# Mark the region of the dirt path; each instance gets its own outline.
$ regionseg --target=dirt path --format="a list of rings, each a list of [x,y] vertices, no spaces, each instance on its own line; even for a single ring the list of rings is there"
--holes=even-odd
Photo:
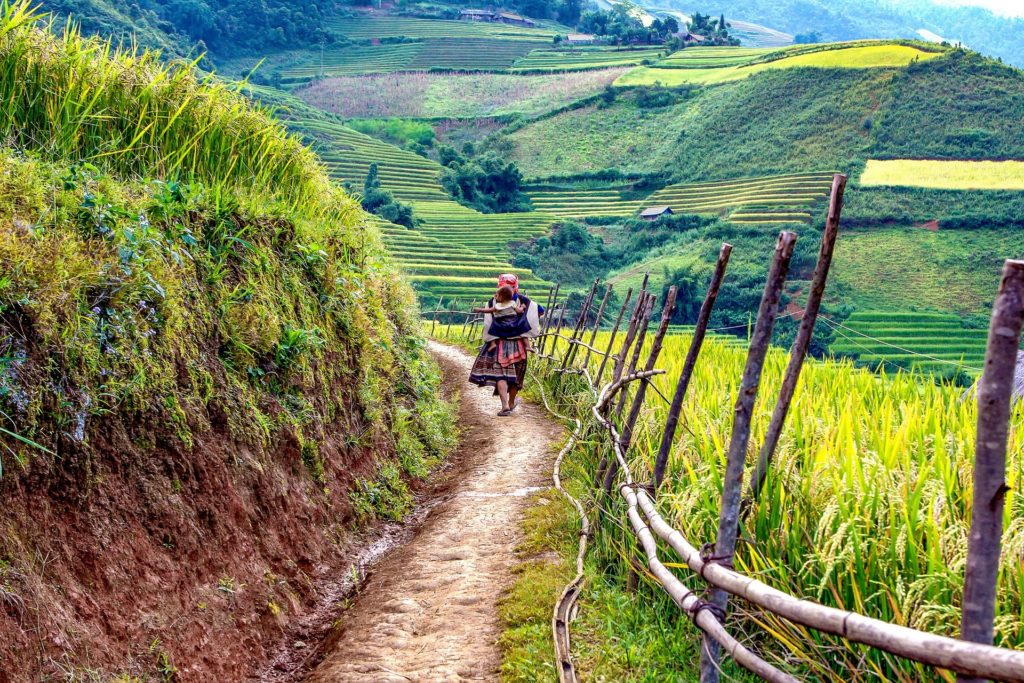
[[[560,437],[560,428],[537,406],[522,404],[513,418],[496,418],[498,403],[490,392],[464,384],[460,416],[463,434],[462,474],[446,499],[435,507],[412,540],[381,562],[344,618],[343,630],[322,664],[306,679],[312,683],[367,681],[378,683],[414,681],[466,681],[497,680],[499,667],[497,599],[510,583],[520,516],[528,493],[548,485],[553,443]],[[432,343],[431,348],[449,377],[465,378],[472,359],[461,351]],[[495,428],[513,426],[517,438],[508,439],[495,432]]]

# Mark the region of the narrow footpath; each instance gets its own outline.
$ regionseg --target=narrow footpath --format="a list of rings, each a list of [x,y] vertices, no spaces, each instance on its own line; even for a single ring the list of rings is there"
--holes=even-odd
[[[550,468],[561,429],[542,409],[523,401],[512,418],[497,418],[498,402],[488,390],[476,388],[465,381],[473,359],[463,351],[432,342],[430,349],[441,364],[448,379],[463,381],[460,415],[462,438],[459,479],[445,500],[436,506],[413,538],[379,563],[349,610],[342,617],[342,630],[328,655],[308,679],[309,683],[439,681],[489,681],[498,680],[500,627],[497,612],[497,600],[512,581],[520,518],[529,494],[550,484]]]

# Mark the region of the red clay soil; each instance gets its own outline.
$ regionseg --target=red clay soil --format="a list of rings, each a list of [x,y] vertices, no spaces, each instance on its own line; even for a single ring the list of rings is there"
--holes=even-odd
[[[320,446],[327,469],[327,488],[316,484],[303,464],[298,441],[288,433],[261,450],[232,441],[215,405],[204,415],[211,427],[188,450],[164,428],[112,420],[87,431],[86,447],[66,451],[62,458],[36,457],[25,472],[4,471],[0,491],[4,511],[0,529],[0,683],[59,680],[109,680],[119,675],[178,681],[243,681],[257,675],[270,654],[277,651],[288,626],[318,602],[318,587],[349,570],[353,539],[348,495],[354,478],[374,472],[375,455],[346,445],[344,436],[354,427],[338,422],[326,431],[335,436]]]
[[[940,230],[939,220],[931,220],[919,226],[924,229],[935,232]]]

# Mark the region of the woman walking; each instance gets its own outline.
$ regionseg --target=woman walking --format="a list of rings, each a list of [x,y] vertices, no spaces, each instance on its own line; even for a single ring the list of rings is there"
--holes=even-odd
[[[470,374],[469,381],[481,387],[489,386],[494,388],[494,394],[500,398],[501,409],[497,414],[502,417],[511,416],[517,404],[517,395],[522,388],[527,367],[527,356],[529,349],[529,340],[540,332],[539,318],[544,312],[542,308],[519,291],[517,275],[511,274],[501,274],[498,279],[499,294],[492,298],[486,307],[478,310],[484,313],[483,342]],[[513,319],[508,313],[506,287],[512,291],[511,301],[517,311]],[[501,311],[500,320],[495,321],[494,313]],[[496,299],[505,300],[499,302],[501,309],[495,307]]]

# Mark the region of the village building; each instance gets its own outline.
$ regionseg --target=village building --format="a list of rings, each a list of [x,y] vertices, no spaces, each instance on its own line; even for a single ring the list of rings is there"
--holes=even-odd
[[[508,24],[526,27],[533,27],[536,25],[534,21],[525,17],[512,13],[478,9],[465,9],[460,11],[460,19],[464,19],[474,21],[484,21]]]
[[[597,38],[594,34],[574,33],[570,33],[565,36],[564,42],[575,45],[585,45],[597,43]]]
[[[669,205],[664,205],[660,206],[649,207],[645,209],[640,213],[640,217],[642,220],[653,221],[664,216],[672,215],[674,213]]]

